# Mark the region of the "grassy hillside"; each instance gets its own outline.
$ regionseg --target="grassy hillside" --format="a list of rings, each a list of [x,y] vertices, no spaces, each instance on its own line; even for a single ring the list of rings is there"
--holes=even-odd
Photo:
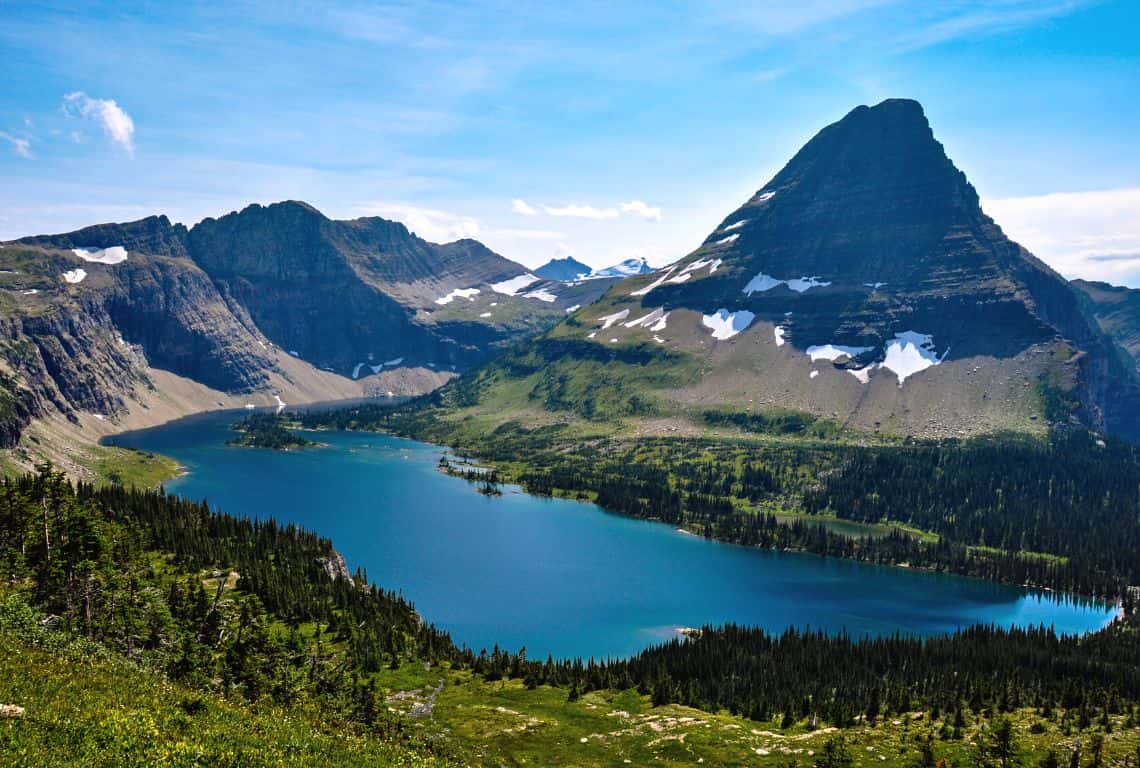
[[[0,593],[0,701],[24,708],[22,718],[0,718],[0,765],[549,765],[690,764],[729,765],[845,764],[845,754],[895,766],[929,764],[943,756],[969,765],[981,742],[989,755],[1007,718],[1018,753],[1029,760],[1100,743],[1104,756],[1121,761],[1137,747],[1136,629],[1126,622],[1082,641],[1045,632],[976,634],[942,639],[934,645],[903,637],[866,644],[842,638],[705,628],[697,638],[656,648],[628,661],[533,660],[520,651],[461,649],[424,621],[404,599],[349,573],[327,540],[293,527],[232,517],[161,493],[73,485],[44,470],[0,486],[0,562],[7,576]],[[716,485],[716,474],[699,470],[685,481]],[[811,476],[810,462],[785,462],[789,472]],[[713,471],[723,463],[711,451],[700,464]],[[813,540],[817,533],[803,525],[786,529]],[[903,542],[894,533],[862,541]],[[825,537],[833,548],[849,538]]]
[[[240,768],[325,766],[351,768],[367,765],[420,767],[448,764],[424,750],[355,733],[323,722],[319,713],[291,708],[248,704],[241,699],[208,694],[177,684],[91,644],[54,638],[19,613],[18,603],[4,603],[0,634],[0,700],[25,707],[22,719],[0,719],[0,765],[16,768],[45,768],[82,765],[91,768],[149,768],[158,766]]]

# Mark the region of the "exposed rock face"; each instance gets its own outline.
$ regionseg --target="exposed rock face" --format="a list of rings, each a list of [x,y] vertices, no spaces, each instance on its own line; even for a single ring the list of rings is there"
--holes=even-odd
[[[981,209],[976,191],[937,143],[919,103],[898,99],[854,110],[813,137],[770,182],[724,220],[696,251],[670,267],[623,281],[580,318],[551,332],[551,337],[578,336],[606,346],[644,342],[697,357],[701,371],[684,386],[659,390],[659,397],[689,407],[781,407],[805,410],[859,427],[942,437],[1010,427],[1038,429],[1047,419],[1062,417],[1044,405],[1046,391],[1067,391],[1078,404],[1073,415],[1094,428],[1140,436],[1135,383],[1066,281],[1006,236]]]
[[[1117,286],[1102,282],[1075,280],[1071,283],[1081,292],[1086,307],[1101,327],[1127,355],[1128,362],[1140,373],[1140,290]]]
[[[363,391],[411,393],[427,391],[524,335],[550,327],[572,306],[600,296],[609,283],[568,288],[544,281],[471,239],[437,246],[418,238],[401,224],[374,217],[345,221],[332,221],[305,203],[287,202],[264,207],[256,205],[189,229],[160,215],[124,224],[95,225],[68,234],[37,236],[2,245],[0,252],[0,343],[8,377],[0,383],[0,444],[12,445],[30,418],[56,411],[75,421],[80,410],[111,418],[124,410],[126,398],[140,386],[149,387],[147,368],[160,368],[227,394],[265,390],[272,374],[280,374],[275,347],[319,367],[352,379],[374,377]]]
[[[746,309],[784,326],[786,340],[802,347],[832,343],[873,349],[862,362],[872,361],[896,332],[910,330],[933,335],[938,349],[959,357],[980,354],[1008,356],[1056,334],[1050,320],[1081,323],[1076,304],[1063,282],[1004,235],[981,210],[976,192],[945,155],[916,101],[890,100],[873,108],[861,107],[819,133],[773,179],[711,234],[697,253],[699,257],[724,260],[719,270],[706,278],[655,289],[646,303],[687,306],[710,311],[718,307]],[[816,286],[760,285],[748,293],[744,290],[758,274],[781,280],[816,278]]]
[[[563,282],[569,282],[590,274],[591,268],[571,257],[566,257],[559,259],[554,259],[535,270],[535,274],[546,279]]]

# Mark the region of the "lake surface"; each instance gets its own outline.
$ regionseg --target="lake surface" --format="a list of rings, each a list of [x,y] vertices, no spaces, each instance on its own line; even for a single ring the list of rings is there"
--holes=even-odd
[[[733,622],[779,631],[791,625],[862,634],[947,632],[975,623],[1054,626],[1058,631],[1079,632],[1100,628],[1112,618],[1113,608],[982,581],[822,558],[814,555],[769,552],[707,541],[663,524],[622,518],[590,504],[530,496],[512,487],[501,497],[484,497],[466,482],[437,471],[440,447],[369,433],[320,433],[317,438],[329,447],[290,453],[226,446],[230,426],[242,414],[212,413],[113,438],[116,444],[163,453],[179,460],[189,472],[166,487],[230,513],[293,522],[329,537],[353,569],[363,565],[372,581],[409,596],[423,616],[471,647],[527,648],[530,657],[623,656],[674,636],[676,627]]]

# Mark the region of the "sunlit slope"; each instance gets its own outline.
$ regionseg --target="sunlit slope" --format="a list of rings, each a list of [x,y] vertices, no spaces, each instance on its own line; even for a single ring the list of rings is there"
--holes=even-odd
[[[1085,313],[1069,284],[1013,241],[982,211],[975,191],[935,139],[918,103],[893,99],[872,108],[860,107],[819,133],[766,185],[724,221],[697,250],[671,266],[617,283],[599,302],[580,310],[545,335],[521,346],[457,385],[449,400],[490,421],[515,419],[595,423],[622,418],[639,430],[663,433],[690,430],[708,408],[755,412],[795,410],[863,432],[930,437],[962,436],[1008,430],[1041,433],[1052,422],[1079,422],[1098,430],[1137,435],[1136,386],[1106,336]]]

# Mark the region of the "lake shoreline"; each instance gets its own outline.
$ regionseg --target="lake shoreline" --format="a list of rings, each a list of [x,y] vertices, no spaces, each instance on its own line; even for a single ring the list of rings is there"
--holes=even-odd
[[[730,542],[707,539],[694,531],[678,532],[677,527],[661,521],[648,521],[607,510],[587,500],[549,497],[531,494],[513,484],[503,489],[507,493],[502,498],[488,498],[476,492],[469,483],[439,471],[438,460],[449,453],[447,447],[379,432],[319,430],[332,448],[322,452],[232,451],[216,441],[228,433],[228,415],[212,413],[180,420],[183,424],[158,429],[158,434],[169,434],[169,450],[162,450],[153,440],[147,439],[145,449],[188,457],[192,472],[171,485],[169,492],[192,498],[207,498],[213,507],[256,518],[272,514],[283,522],[292,522],[327,536],[355,567],[364,566],[378,583],[406,594],[414,601],[421,613],[471,647],[479,647],[485,637],[487,647],[498,641],[502,647],[525,645],[532,650],[544,647],[543,632],[516,634],[522,625],[512,626],[512,619],[495,620],[495,607],[481,611],[464,604],[471,589],[489,579],[506,578],[496,544],[489,547],[476,543],[485,529],[508,526],[496,539],[509,543],[507,553],[528,573],[550,559],[539,550],[532,558],[526,554],[534,546],[523,543],[531,540],[526,532],[528,527],[542,529],[541,521],[556,512],[563,532],[553,538],[551,542],[568,542],[581,535],[609,531],[589,546],[557,545],[554,552],[560,552],[564,546],[575,552],[589,552],[608,547],[620,558],[647,556],[630,550],[628,545],[644,539],[657,542],[649,550],[665,547],[669,552],[678,548],[668,541],[684,542],[677,554],[659,565],[649,565],[631,572],[629,577],[605,576],[605,580],[618,579],[618,594],[624,589],[634,589],[634,606],[643,604],[661,589],[673,590],[669,577],[664,584],[647,573],[665,573],[679,567],[699,580],[707,578],[708,568],[722,561],[742,563],[756,579],[756,569],[803,573],[788,584],[793,593],[802,593],[800,613],[760,612],[746,606],[743,611],[732,607],[737,580],[715,587],[684,610],[684,597],[666,599],[665,603],[681,599],[682,610],[666,612],[640,621],[620,610],[598,630],[600,638],[612,636],[631,621],[626,644],[635,643],[622,651],[621,641],[603,640],[600,645],[578,645],[573,640],[551,641],[551,647],[570,649],[557,654],[559,658],[592,656],[598,658],[631,655],[659,640],[660,636],[643,634],[653,627],[698,627],[729,622],[762,627],[774,633],[788,627],[814,627],[827,631],[877,635],[884,631],[923,636],[951,633],[975,623],[1028,626],[1041,622],[1053,625],[1062,615],[1071,617],[1060,621],[1057,631],[1082,634],[1096,631],[1111,622],[1118,610],[1109,613],[1107,604],[1059,593],[1048,593],[1025,587],[930,570],[906,569],[816,554],[792,550],[784,551],[745,545],[709,548],[708,544],[734,544]],[[329,478],[328,482],[341,489],[332,498],[323,492],[316,509],[348,509],[343,501],[334,501],[345,491],[344,482],[357,483],[384,466],[409,486],[402,496],[384,480],[377,481],[386,489],[382,501],[371,492],[365,493],[359,503],[351,503],[350,508],[373,510],[362,519],[379,521],[395,520],[379,525],[367,524],[366,529],[381,532],[393,524],[400,535],[382,538],[399,552],[414,550],[415,554],[399,554],[396,560],[406,559],[407,565],[377,571],[377,563],[392,557],[376,555],[351,521],[359,518],[355,513],[346,518],[314,511],[306,517],[268,499],[284,498],[291,504],[297,489],[291,489],[290,483],[307,484],[295,475],[305,475],[307,466],[337,467],[342,474]],[[936,629],[926,625],[921,613],[910,616],[906,595],[917,588],[939,596],[943,591],[977,595],[969,599],[980,608],[991,602],[998,611],[951,618],[939,619]],[[469,574],[459,578],[452,589],[440,591],[438,573],[424,582],[424,553],[430,553],[433,561],[447,560],[448,555],[438,550],[440,525],[451,529],[455,523],[442,524],[442,519],[461,521],[480,534],[458,534],[461,557],[471,561]],[[870,614],[856,614],[846,617],[852,608],[843,596],[848,589],[839,585],[852,581],[863,582],[869,579],[891,585],[900,593],[898,614],[888,598],[873,591],[876,600],[886,600],[888,612],[876,619],[878,607]],[[244,477],[269,475],[278,478],[270,489],[259,483],[243,483],[238,492],[229,487],[229,480],[220,485],[215,477],[229,477],[235,470],[228,467],[218,467],[219,463],[278,468],[271,472],[265,469],[238,473]],[[622,572],[633,566],[609,558],[584,571],[592,579],[599,578],[598,574],[616,569]],[[398,509],[408,503],[427,504],[426,513],[412,513],[417,521],[411,529],[397,521],[407,516]],[[589,597],[582,610],[606,610],[607,593],[615,590],[605,589]],[[525,590],[534,576],[511,576],[499,590]],[[819,573],[843,574],[834,586],[811,587],[812,580]],[[447,481],[448,490],[441,497],[431,476]],[[809,610],[821,595],[828,598],[832,606]],[[893,622],[896,615],[904,621],[900,624],[882,630],[877,623],[884,620]],[[470,635],[462,628],[472,621],[479,627],[491,627]],[[756,587],[770,592],[772,588],[763,578]],[[1070,622],[1078,615],[1087,616],[1077,626]],[[1012,614],[1004,606],[1026,606]],[[560,578],[551,588],[561,590],[565,586]],[[201,435],[211,430],[217,437],[202,439]],[[635,588],[630,585],[646,579],[645,586]],[[415,526],[429,525],[430,531],[418,531]],[[461,518],[453,518],[456,513],[468,508]],[[591,562],[602,556],[593,554],[586,558]],[[357,466],[370,468],[362,476]],[[556,620],[549,632],[559,632]],[[920,582],[910,581],[915,575],[924,577]],[[648,643],[641,643],[629,637],[648,639]],[[428,536],[422,545],[415,543],[424,535]],[[718,610],[714,604],[730,601]],[[561,562],[561,554],[555,556],[553,563]],[[857,594],[852,600],[858,606],[860,599]],[[232,501],[235,497],[249,500],[244,502]],[[417,522],[426,515],[429,523]],[[654,526],[643,527],[647,522],[657,522]],[[711,608],[701,607],[711,599]],[[566,563],[583,559],[575,556]],[[445,515],[439,522],[434,516]],[[199,437],[181,438],[183,434]],[[924,596],[918,606],[929,599]],[[507,597],[495,599],[508,602]]]

